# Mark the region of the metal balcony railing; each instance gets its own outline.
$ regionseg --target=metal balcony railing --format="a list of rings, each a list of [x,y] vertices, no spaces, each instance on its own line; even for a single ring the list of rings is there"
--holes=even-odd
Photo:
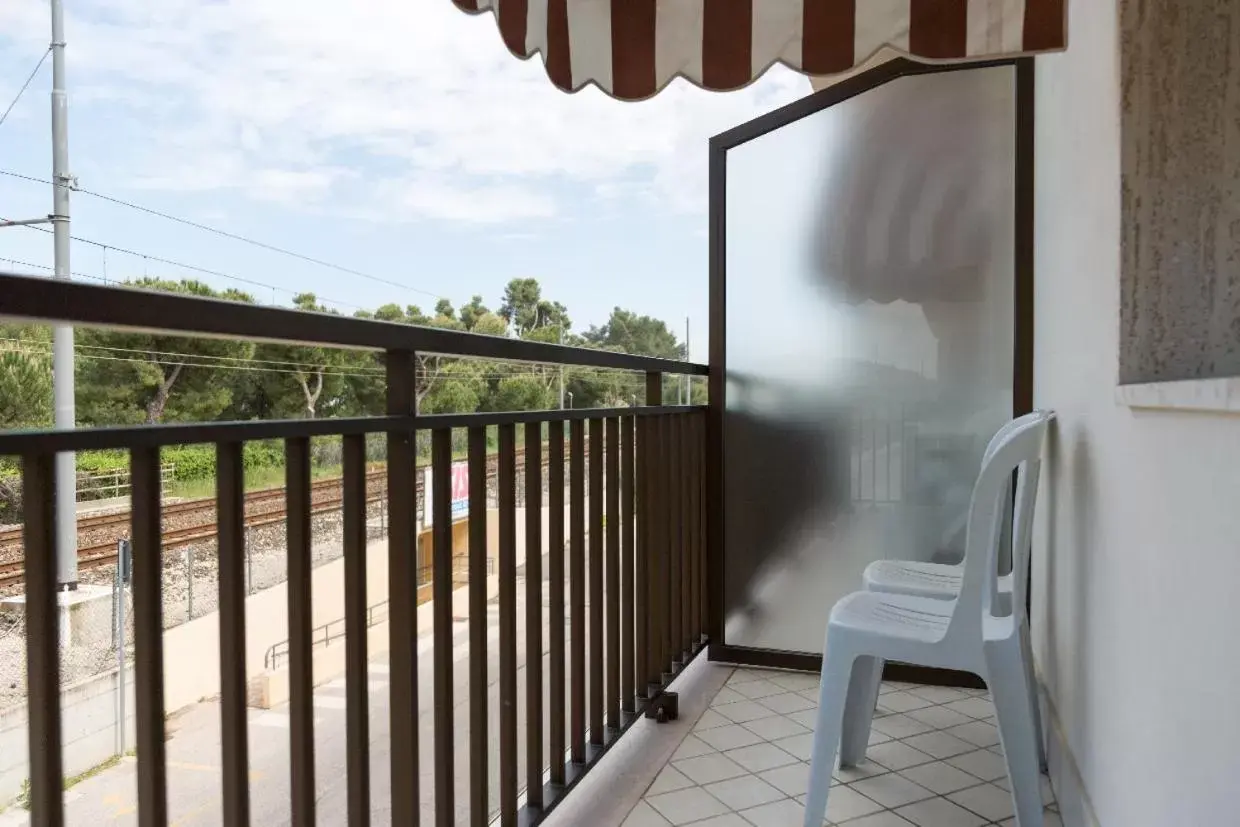
[[[488,824],[496,800],[501,825],[537,823],[639,715],[676,714],[666,685],[702,646],[706,624],[706,417],[703,408],[662,406],[662,374],[706,374],[701,365],[503,338],[124,289],[0,275],[0,317],[266,341],[306,343],[386,351],[386,415],[368,417],[166,425],[0,434],[0,455],[20,456],[23,481],[31,823],[59,827],[64,821],[56,566],[55,457],[60,452],[122,448],[130,455],[139,824],[167,824],[161,556],[161,448],[176,444],[215,443],[217,460],[220,686],[223,823],[250,824],[245,661],[246,617],[243,443],[278,438],[285,445],[288,588],[292,824],[314,824],[316,800],[312,649],[311,437],[335,436],[343,441],[342,505],[344,549],[347,781],[349,824],[368,824],[371,807],[368,724],[366,434],[386,433],[389,590],[392,824],[416,825],[429,798],[439,826],[455,823],[457,793],[453,703],[434,704],[433,792],[420,789],[416,636],[415,430],[431,433],[433,477],[433,565],[440,572],[453,571],[450,475],[453,430],[464,429],[468,438],[469,747],[466,765],[470,824]],[[646,375],[647,406],[635,408],[421,416],[415,411],[415,355],[424,353],[632,370]],[[498,429],[499,766],[497,791],[489,788],[487,689],[487,439],[490,426]],[[518,743],[516,456],[518,425],[524,425],[526,514],[541,512],[545,472],[550,521],[545,537],[539,519],[525,519],[526,651],[543,652],[542,557],[547,556],[549,675],[535,656],[525,664],[525,743]],[[433,577],[433,695],[438,699],[453,695],[452,577]]]

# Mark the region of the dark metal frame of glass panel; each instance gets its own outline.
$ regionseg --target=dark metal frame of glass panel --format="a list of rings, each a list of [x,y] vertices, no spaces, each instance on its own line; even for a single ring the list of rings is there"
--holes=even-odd
[[[1034,253],[1033,249],[1034,89],[1033,57],[948,65],[919,63],[903,58],[889,61],[711,138],[709,153],[709,380],[707,498],[708,657],[711,661],[816,672],[821,670],[821,654],[729,645],[725,638],[725,591],[724,470],[727,457],[724,436],[726,401],[726,231],[727,151],[902,77],[1010,66],[1015,68],[1015,192],[1013,406],[1015,416],[1032,410]],[[941,685],[982,686],[978,678],[965,673],[888,663],[885,674],[888,679]]]

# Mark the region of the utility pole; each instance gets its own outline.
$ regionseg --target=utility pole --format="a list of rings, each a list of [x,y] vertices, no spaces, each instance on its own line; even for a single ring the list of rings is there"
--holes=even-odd
[[[691,403],[691,377],[687,374],[682,378],[683,400],[682,404],[687,405]],[[685,362],[690,361],[690,346],[689,342],[690,332],[690,319],[686,316],[685,325]]]
[[[70,192],[75,183],[68,167],[68,127],[65,60],[64,14],[62,0],[50,0],[51,9],[53,81],[51,96],[52,107],[53,185],[54,278],[64,280],[70,279]],[[57,522],[57,574],[59,590],[68,591],[77,589],[76,482],[74,453],[59,453],[56,458]],[[70,325],[55,325],[53,329],[53,367],[55,426],[59,429],[73,429],[75,425],[74,376],[74,331]]]
[[[559,368],[559,406],[562,411],[565,407],[565,370],[562,362]],[[563,322],[561,321],[559,328],[559,344],[563,345]]]

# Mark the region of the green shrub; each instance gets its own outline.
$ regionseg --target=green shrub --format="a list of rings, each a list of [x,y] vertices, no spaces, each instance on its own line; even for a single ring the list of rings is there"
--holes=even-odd
[[[213,478],[216,470],[216,447],[211,444],[192,444],[164,447],[161,452],[161,463],[174,465],[173,481],[187,481]],[[100,474],[129,470],[129,459],[127,452],[116,450],[96,451],[77,454],[77,469],[79,473]],[[243,452],[243,463],[246,471],[284,466],[283,448],[279,440],[246,442]]]

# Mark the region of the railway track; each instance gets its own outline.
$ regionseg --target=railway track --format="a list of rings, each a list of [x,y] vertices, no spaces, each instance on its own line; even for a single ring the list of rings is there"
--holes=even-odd
[[[102,541],[95,538],[89,545],[78,545],[78,569],[92,569],[115,563],[117,558],[117,540],[128,536],[131,512],[127,509],[116,513],[79,517],[78,522],[78,540],[93,533],[111,534]],[[215,497],[206,497],[165,504],[160,511],[164,521],[180,521],[196,513],[209,513],[212,518],[177,527],[165,527],[162,533],[162,550],[170,550],[214,539],[219,531],[214,519]],[[249,491],[245,495],[245,526],[249,528],[277,524],[285,519],[284,486]],[[0,529],[0,589],[18,584],[24,576],[22,553],[22,527]],[[342,488],[342,477],[326,477],[311,482],[312,516],[340,510],[343,501],[342,494],[331,495]],[[377,502],[384,494],[372,495],[374,485],[386,478],[386,469],[368,470],[366,476],[367,502]],[[523,465],[524,449],[518,448],[515,453],[518,467]],[[494,473],[491,454],[488,458],[488,478]]]
[[[207,497],[166,504],[161,510],[161,517],[179,519],[197,513],[209,513],[212,518],[185,526],[165,529],[162,533],[162,550],[170,550],[213,539],[218,535],[218,526],[214,520],[215,498]],[[117,540],[128,536],[130,510],[117,513],[85,517],[78,519],[78,533],[116,528],[116,536],[105,541],[78,547],[78,569],[91,569],[115,563]],[[245,496],[246,515],[243,523],[248,529],[282,522],[286,516],[284,505],[285,488],[277,487],[247,492]],[[0,561],[0,588],[14,585],[25,576],[21,551],[22,529],[18,527],[0,532],[0,546],[16,544],[17,559]],[[341,488],[342,477],[331,477],[313,481],[311,485],[312,516],[339,510],[343,502],[342,495],[329,496]],[[366,484],[368,493],[387,475],[384,470],[367,471]],[[367,503],[378,501],[382,496],[368,494]],[[11,554],[15,549],[4,549]]]
[[[130,511],[126,509],[112,513],[80,517],[77,522],[78,533],[118,526],[127,527],[130,521]],[[205,497],[164,504],[161,509],[162,517],[177,517],[197,512],[214,510],[216,500],[212,497]],[[283,486],[246,492],[246,507],[270,501],[282,500],[284,496]],[[22,542],[22,526],[0,529],[0,551],[9,546],[20,546]],[[341,477],[330,477],[312,481],[312,493],[341,486]],[[367,475],[368,482],[381,478],[385,471],[370,471]]]

